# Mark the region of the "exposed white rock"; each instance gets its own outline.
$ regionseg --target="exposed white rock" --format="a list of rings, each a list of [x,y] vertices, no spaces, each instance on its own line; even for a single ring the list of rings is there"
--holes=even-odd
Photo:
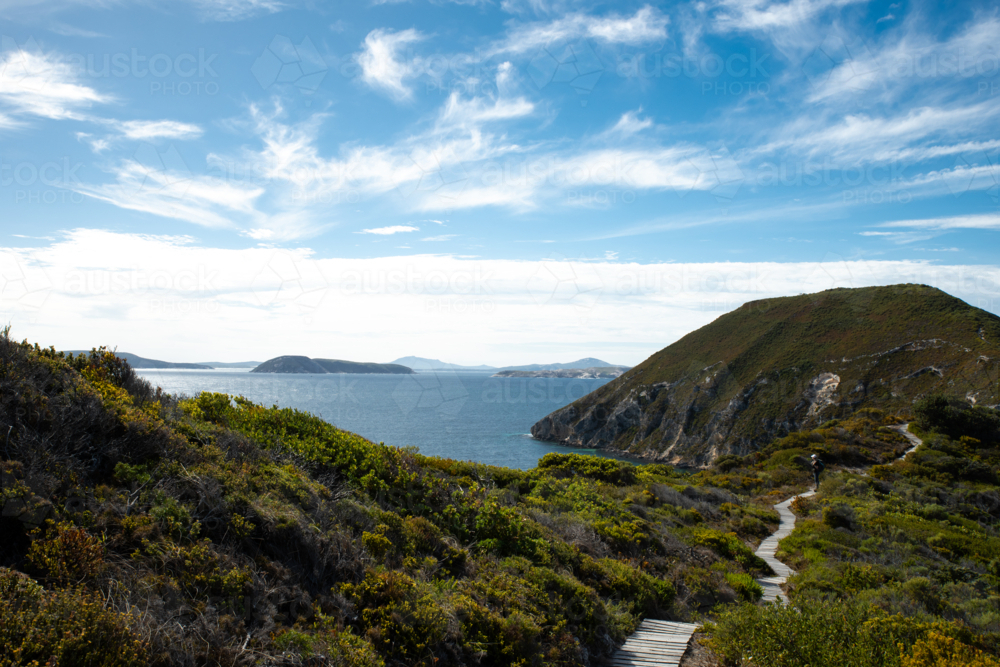
[[[811,417],[815,415],[824,408],[834,402],[834,396],[841,380],[840,376],[832,373],[822,373],[811,381],[809,387],[805,392],[805,397],[810,403],[807,415]]]

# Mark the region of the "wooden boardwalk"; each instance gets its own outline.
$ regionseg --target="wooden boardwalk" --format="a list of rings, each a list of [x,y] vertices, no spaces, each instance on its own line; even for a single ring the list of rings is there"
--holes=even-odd
[[[698,624],[683,623],[646,619],[641,624],[638,630],[627,639],[625,643],[607,664],[614,667],[678,667],[687,648],[690,638],[697,628]]]
[[[678,667],[698,624],[683,623],[646,619],[641,624],[639,628],[624,644],[606,664],[612,667]],[[796,517],[789,507],[796,497],[811,497],[816,492],[810,490],[773,506],[779,512],[780,520],[778,530],[762,542],[756,551],[756,555],[765,560],[775,572],[775,576],[757,579],[764,590],[763,602],[769,602],[780,599],[787,604],[788,599],[781,587],[794,571],[775,557],[779,542],[793,531]],[[923,442],[907,430],[908,424],[903,424],[892,428],[906,436],[913,446],[899,458],[904,458]]]
[[[795,498],[812,496],[816,492],[810,491],[791,498],[774,506],[779,513],[780,521],[778,530],[762,542],[756,551],[756,555],[766,561],[775,572],[775,576],[763,578],[757,580],[764,590],[763,602],[769,602],[779,599],[786,603],[788,599],[781,587],[795,571],[775,558],[776,550],[779,542],[793,531],[795,523],[795,516],[789,507]],[[912,445],[899,459],[903,459],[922,444],[922,440],[908,431],[908,423],[889,427],[904,435]]]
[[[764,590],[763,602],[769,602],[779,599],[787,603],[788,599],[785,595],[781,587],[794,571],[775,557],[776,552],[779,542],[793,531],[795,523],[795,516],[789,507],[795,498],[812,496],[816,492],[810,491],[791,498],[774,506],[779,513],[780,518],[779,529],[762,542],[755,553],[759,557],[766,561],[771,568],[775,572],[774,576],[763,578],[757,580]]]

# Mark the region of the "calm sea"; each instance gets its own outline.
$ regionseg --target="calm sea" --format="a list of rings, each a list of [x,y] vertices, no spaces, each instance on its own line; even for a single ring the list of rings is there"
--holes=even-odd
[[[549,452],[600,453],[593,450],[567,448],[531,439],[530,428],[540,418],[576,400],[606,383],[607,379],[525,378],[495,378],[483,372],[428,371],[410,375],[309,375],[253,374],[243,370],[138,370],[140,375],[169,393],[193,396],[203,391],[241,395],[257,403],[295,408],[313,413],[339,427],[393,446],[416,446],[424,454],[523,469],[533,468],[540,457]]]

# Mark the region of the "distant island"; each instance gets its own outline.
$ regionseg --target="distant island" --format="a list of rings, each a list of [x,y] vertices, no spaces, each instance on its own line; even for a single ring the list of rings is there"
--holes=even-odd
[[[407,356],[395,360],[390,363],[403,365],[419,371],[434,370],[487,371],[503,372],[508,371],[546,371],[569,370],[576,372],[597,368],[605,369],[610,368],[621,368],[627,371],[630,367],[617,365],[591,357],[580,359],[572,362],[562,363],[520,365],[497,367],[485,365],[471,366],[466,366],[444,362],[439,360],[412,356]]]
[[[247,368],[251,369],[258,366],[263,362],[257,361],[233,362],[220,362],[211,361],[207,362],[196,362],[199,364],[215,369],[223,368],[224,369],[228,369]]]
[[[570,378],[593,379],[612,379],[620,376],[630,368],[625,366],[607,366],[576,369],[542,370],[527,371],[521,370],[504,370],[496,373],[491,377],[541,378]]]
[[[496,370],[496,367],[486,365],[470,366],[465,366],[441,361],[437,359],[424,358],[413,356],[405,356],[390,362],[392,364],[405,366],[417,371],[438,370],[486,371]]]
[[[332,359],[313,359],[303,356],[287,355],[277,357],[264,362],[249,372],[256,373],[308,374],[414,374],[414,369],[398,364],[388,364],[365,362],[356,362]]]

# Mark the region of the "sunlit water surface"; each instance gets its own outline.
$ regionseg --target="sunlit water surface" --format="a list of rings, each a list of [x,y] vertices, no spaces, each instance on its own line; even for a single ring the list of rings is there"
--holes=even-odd
[[[484,372],[429,371],[410,375],[318,375],[255,374],[242,370],[170,370],[138,370],[140,375],[169,393],[194,395],[205,390],[243,396],[255,402],[308,411],[344,429],[355,432],[371,440],[397,446],[416,446],[424,454],[523,469],[534,467],[540,457],[549,452],[600,453],[593,450],[562,447],[530,438],[530,427],[541,418],[607,383],[608,379],[527,378],[495,378]]]

